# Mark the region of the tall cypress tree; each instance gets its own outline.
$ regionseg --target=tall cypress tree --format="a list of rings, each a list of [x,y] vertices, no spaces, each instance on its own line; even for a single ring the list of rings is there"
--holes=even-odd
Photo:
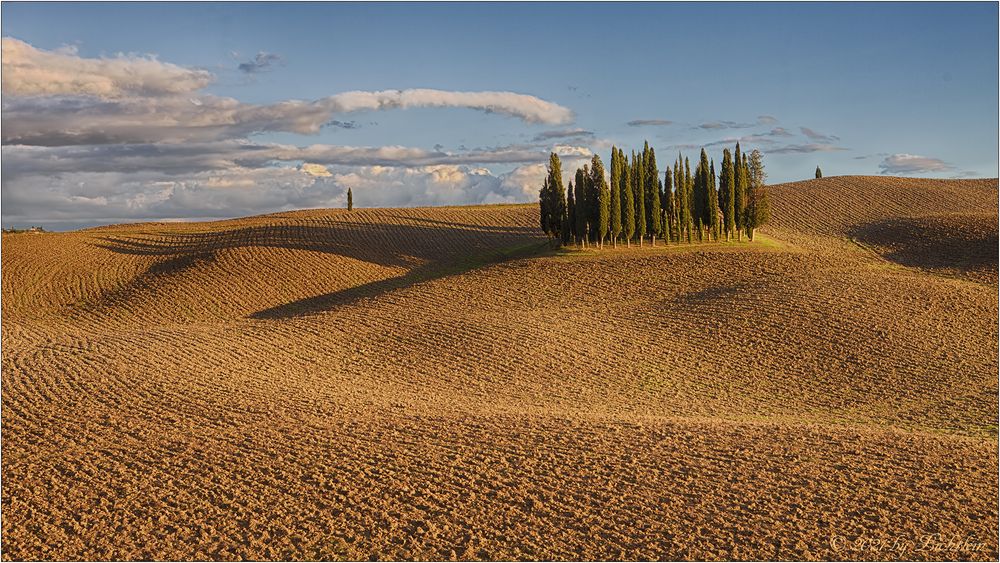
[[[589,212],[587,200],[585,174],[584,169],[577,169],[575,177],[575,202],[576,232],[582,243],[585,247],[588,234]]]
[[[746,179],[742,162],[742,157],[739,143],[737,142],[735,149],[733,162],[734,170],[734,219],[738,235],[740,239],[742,238],[743,222],[743,213],[746,203]]]
[[[643,161],[645,166],[644,179],[646,183],[645,190],[647,200],[646,204],[647,226],[648,231],[654,244],[656,236],[662,235],[661,208],[659,178],[654,149],[650,148],[647,141],[644,146],[644,150]]]
[[[760,151],[755,148],[751,153],[748,165],[749,171],[749,185],[747,193],[747,203],[744,213],[744,225],[750,240],[753,241],[756,228],[766,223],[769,218],[769,204],[765,190],[766,174]]]
[[[548,226],[546,230],[552,237],[562,240],[562,227],[565,220],[566,208],[565,190],[562,178],[560,157],[553,151],[550,155],[550,159],[546,181],[547,186],[545,195],[548,200],[547,209],[547,216]]]
[[[735,183],[733,162],[731,151],[727,147],[723,152],[723,157],[722,170],[720,176],[720,198],[722,201],[722,206],[725,225],[726,238],[729,240],[736,228],[734,212],[735,208]]]
[[[624,237],[628,246],[635,233],[635,214],[630,165],[627,161],[623,151],[619,148],[619,158],[622,169],[622,180],[620,194],[622,199],[621,210]]]
[[[710,230],[715,241],[718,241],[719,237],[720,214],[715,172],[714,159],[710,161],[708,180],[708,197],[707,206],[709,225]]]
[[[669,165],[665,172],[663,184],[662,200],[664,205],[664,241],[668,242],[673,239],[675,226],[674,207],[674,202],[672,184],[672,172]]]
[[[621,190],[622,164],[619,158],[617,148],[612,146],[611,165],[610,206],[610,236],[615,247],[622,228],[621,215]]]
[[[644,191],[644,166],[640,157],[633,151],[632,158],[632,182],[633,197],[635,204],[635,235],[641,245],[647,230]]]
[[[348,187],[347,196],[347,207],[348,211],[352,211],[353,209],[353,196],[352,189]]]
[[[575,242],[578,235],[576,221],[576,215],[575,196],[574,192],[573,181],[569,181],[567,188],[567,235],[566,240],[567,242],[571,241]]]
[[[595,154],[592,159],[591,176],[591,183],[596,197],[597,205],[597,211],[595,235],[597,241],[601,247],[605,239],[609,235],[611,214],[611,194],[608,182],[605,177],[605,170],[602,162],[599,156]]]
[[[817,179],[822,178],[822,172],[820,168],[821,167],[817,165],[815,172],[815,178]]]
[[[543,184],[539,192],[539,225],[540,227],[546,235],[551,236],[549,228],[550,221],[549,219],[551,211],[549,206],[551,201],[548,174],[543,180]]]
[[[688,221],[686,227],[688,232],[687,239],[689,243],[692,241],[692,231],[694,227],[694,220],[693,198],[694,200],[693,188],[694,184],[690,169],[689,159],[685,156],[684,161],[684,180],[686,193],[687,207],[687,213]]]

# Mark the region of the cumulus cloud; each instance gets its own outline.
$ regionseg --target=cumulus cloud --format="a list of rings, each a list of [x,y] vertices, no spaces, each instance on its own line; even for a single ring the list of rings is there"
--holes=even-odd
[[[305,208],[344,206],[346,189],[351,187],[356,202],[369,206],[411,206],[529,202],[535,199],[545,171],[544,164],[530,164],[497,176],[486,168],[462,165],[438,165],[410,168],[376,166],[338,167],[323,174],[313,174],[307,166],[292,167],[236,168],[190,174],[180,178],[153,172],[128,173],[112,172],[72,172],[59,176],[33,175],[12,180],[4,178],[4,222],[11,224],[29,223],[52,227],[88,225],[119,222],[173,219],[200,219],[249,215]]]
[[[38,49],[25,42],[5,36],[2,40],[2,92],[21,96],[42,95],[81,95],[111,98],[133,95],[149,96],[186,94],[202,89],[212,81],[213,77],[208,71],[187,68],[158,61],[155,57],[122,54],[109,58],[84,58],[77,55],[75,49],[64,49],[49,51]]]
[[[672,124],[673,122],[669,120],[661,119],[640,119],[636,120],[628,121],[627,125],[631,127],[656,126],[666,126]]]
[[[268,71],[283,59],[277,54],[260,51],[252,60],[238,64],[238,69],[244,73],[251,74]]]
[[[827,135],[816,131],[807,127],[801,127],[800,129],[803,135],[814,141],[823,142],[830,142],[839,141],[839,137],[831,135]]]
[[[774,116],[766,115],[759,115],[758,118],[758,123],[764,125],[775,124],[779,121]]]
[[[917,155],[902,153],[898,153],[887,156],[879,165],[880,170],[882,174],[915,174],[950,171],[956,168],[940,159]]]
[[[108,59],[83,58],[71,51],[45,51],[15,39],[3,38],[4,143],[51,146],[75,144],[181,142],[240,138],[263,132],[317,133],[326,125],[357,124],[334,119],[337,114],[423,107],[465,108],[515,117],[529,123],[562,124],[572,121],[574,115],[568,108],[527,94],[499,91],[461,92],[430,89],[351,91],[311,101],[291,100],[261,105],[244,103],[232,98],[205,95],[199,92],[213,79],[209,73],[160,62],[150,57],[124,56]],[[259,63],[270,64],[265,53]]]
[[[263,132],[318,133],[323,127],[358,128],[358,123],[341,118],[346,113],[423,107],[464,108],[514,117],[529,123],[566,124],[574,118],[569,108],[529,95],[502,91],[462,92],[422,89],[347,92],[312,101],[290,100],[269,104],[252,104],[200,92],[213,78],[208,72],[160,62],[149,56],[121,55],[111,58],[83,58],[72,48],[46,52],[14,39],[3,39],[3,122],[2,173],[4,222],[22,221],[59,226],[156,219],[236,216],[298,208],[342,205],[347,186],[364,205],[424,205],[534,201],[550,148],[542,145],[510,146],[452,152],[400,146],[363,147],[317,144],[304,146],[250,141],[252,135]],[[567,144],[551,148],[572,163],[590,157],[588,148]],[[590,131],[570,129],[548,131],[545,140],[593,137]],[[255,73],[277,60],[263,52],[252,61]],[[512,171],[496,175],[486,167],[496,164]]]

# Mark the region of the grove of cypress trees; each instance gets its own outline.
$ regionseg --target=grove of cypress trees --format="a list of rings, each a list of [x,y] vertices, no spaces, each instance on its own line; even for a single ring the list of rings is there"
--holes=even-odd
[[[632,188],[632,178],[630,166],[626,159],[623,151],[619,148],[619,158],[622,169],[622,180],[620,193],[622,200],[621,209],[624,237],[628,246],[630,246],[630,242],[635,233],[636,226],[635,221],[635,217],[634,200]]]
[[[608,236],[610,228],[611,198],[611,192],[607,181],[605,178],[605,172],[603,164],[599,156],[595,154],[592,159],[591,174],[591,184],[593,187],[593,191],[596,196],[597,210],[595,235],[598,242],[599,246],[603,247],[604,239]]]
[[[735,184],[734,171],[731,151],[727,147],[723,152],[723,157],[722,170],[720,176],[720,195],[725,223],[726,239],[729,240],[736,227],[734,212],[735,208]]]
[[[348,211],[352,211],[353,209],[353,196],[352,189],[348,187],[347,196],[347,207]]]
[[[621,231],[621,190],[622,164],[619,159],[617,148],[612,146],[611,165],[610,206],[610,236],[615,247]]]

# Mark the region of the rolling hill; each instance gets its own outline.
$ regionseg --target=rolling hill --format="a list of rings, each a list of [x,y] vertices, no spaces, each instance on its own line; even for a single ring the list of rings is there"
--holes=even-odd
[[[833,177],[771,186],[772,221],[757,242],[554,251],[539,230],[536,205],[401,209],[310,210],[207,223],[145,223],[61,233],[2,235],[3,368],[3,546],[6,559],[984,559],[997,559],[997,442],[998,378],[997,181]],[[967,543],[946,553],[934,547],[957,536]],[[876,551],[866,539],[892,545]]]

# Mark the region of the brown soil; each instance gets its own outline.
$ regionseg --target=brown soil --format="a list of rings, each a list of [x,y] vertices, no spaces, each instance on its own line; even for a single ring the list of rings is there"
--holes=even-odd
[[[921,181],[890,178],[828,178],[772,187],[773,222],[758,242],[556,253],[548,249],[533,205],[391,210],[315,210],[212,223],[117,226],[63,234],[3,235],[2,541],[4,559],[993,559],[997,557],[998,286],[996,276],[997,182],[993,181]]]

